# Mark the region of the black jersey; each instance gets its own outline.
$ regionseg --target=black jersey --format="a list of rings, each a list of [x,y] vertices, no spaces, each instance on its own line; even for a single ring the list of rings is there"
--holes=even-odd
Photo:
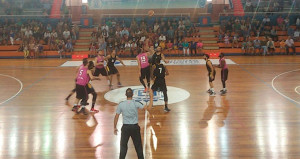
[[[107,66],[110,67],[114,66],[114,64],[116,61],[116,57],[117,56],[113,57],[112,56],[108,59]]]
[[[154,76],[158,79],[164,79],[165,78],[166,70],[163,64],[160,64],[156,65],[156,67],[153,73]]]
[[[155,63],[157,59],[161,60],[162,58],[161,54],[158,55],[156,52],[152,55],[151,62],[152,60],[152,64],[156,64]]]
[[[208,62],[211,60],[207,60],[206,62],[206,66],[207,70],[209,73],[214,72],[215,72],[214,68],[212,69],[209,67]]]

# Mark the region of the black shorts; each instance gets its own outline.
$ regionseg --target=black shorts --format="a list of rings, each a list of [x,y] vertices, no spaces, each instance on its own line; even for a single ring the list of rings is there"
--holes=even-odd
[[[108,74],[105,68],[105,67],[101,68],[96,68],[94,73],[93,76],[99,76],[101,74],[103,76],[107,76]]]
[[[107,69],[108,75],[113,75],[119,73],[116,67],[114,66],[108,66]]]
[[[165,81],[165,79],[155,79],[154,83],[151,88],[153,91],[167,91],[167,87]]]
[[[95,90],[91,84],[89,83],[85,86],[88,94],[96,92],[95,91]]]
[[[228,78],[228,69],[224,69],[224,71],[222,68],[221,73],[221,79],[222,81],[226,81]]]
[[[147,78],[145,79],[150,80],[150,66],[149,66],[145,68],[142,68],[141,71],[141,77],[142,79]]]
[[[84,86],[76,84],[76,98],[79,99],[87,99],[88,95],[88,91],[86,87],[87,86]]]
[[[208,74],[209,78],[209,82],[213,82],[215,79],[216,71],[214,71],[213,74],[213,78],[210,77],[210,73]]]

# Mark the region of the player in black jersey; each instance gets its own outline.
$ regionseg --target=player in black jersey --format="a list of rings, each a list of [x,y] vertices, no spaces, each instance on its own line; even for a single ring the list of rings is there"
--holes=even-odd
[[[109,81],[110,85],[109,83],[110,88],[112,88],[112,79],[113,75],[117,74],[118,86],[121,86],[120,78],[120,74],[116,67],[114,66],[116,65],[114,65],[117,60],[120,61],[120,62],[124,67],[125,65],[121,59],[116,55],[116,51],[114,49],[111,54],[106,57],[105,59],[107,62],[107,69],[109,77]]]
[[[151,70],[151,74],[149,75],[151,75],[151,79],[153,79],[153,73],[154,69],[153,65],[157,64],[156,63],[156,60],[160,60],[158,61],[162,60],[166,63],[168,63],[168,62],[165,58],[164,54],[162,54],[161,50],[162,50],[160,46],[159,45],[156,49],[156,53],[155,51],[154,53],[150,59],[152,60],[148,63],[151,63],[152,64],[152,68],[149,70]]]
[[[215,69],[212,64],[213,63],[209,60],[209,56],[208,54],[204,54],[204,56],[203,57],[206,62],[206,67],[208,72],[209,82],[210,88],[207,92],[211,95],[209,96],[215,96],[216,94],[213,87],[214,87],[213,84],[213,82],[215,78],[216,73]]]
[[[164,96],[165,105],[164,110],[165,112],[169,112],[171,110],[168,107],[168,103],[167,88],[165,80],[165,76],[168,75],[169,75],[169,73],[167,69],[164,65],[159,62],[161,61],[160,59],[156,59],[153,73],[154,79],[154,83],[151,88],[150,93],[151,100],[153,100],[153,91],[162,91]]]

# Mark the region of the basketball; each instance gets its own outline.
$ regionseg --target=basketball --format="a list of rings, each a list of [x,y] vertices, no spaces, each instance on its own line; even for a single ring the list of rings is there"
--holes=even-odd
[[[153,10],[149,10],[148,12],[148,16],[153,16],[154,15],[154,11]]]

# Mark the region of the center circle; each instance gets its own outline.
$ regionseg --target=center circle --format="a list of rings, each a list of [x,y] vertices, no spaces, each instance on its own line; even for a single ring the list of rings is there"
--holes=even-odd
[[[123,87],[116,89],[112,90],[108,92],[104,95],[104,98],[109,101],[115,103],[119,103],[126,100],[126,96],[125,95],[126,89],[131,88],[133,91],[133,100],[138,101],[144,104],[149,103],[150,98],[149,93],[145,93],[144,91],[144,87],[142,86],[125,86],[127,87]],[[189,98],[190,94],[189,92],[183,89],[175,87],[169,86],[167,86],[168,102],[168,104],[172,104],[180,102],[185,100]],[[164,99],[163,92],[153,92],[154,96],[153,97],[153,105],[155,106],[160,105],[164,105]]]

